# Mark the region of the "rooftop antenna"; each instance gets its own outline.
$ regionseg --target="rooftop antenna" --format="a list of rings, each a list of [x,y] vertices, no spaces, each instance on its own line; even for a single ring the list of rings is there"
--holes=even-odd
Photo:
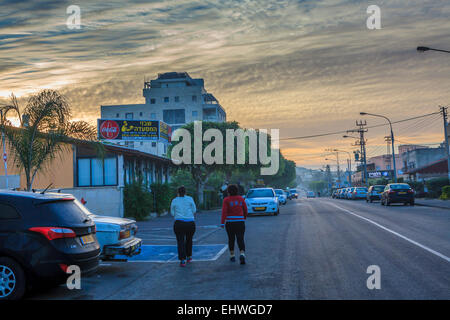
[[[40,194],[45,194],[45,193],[53,184],[54,183],[50,183]]]

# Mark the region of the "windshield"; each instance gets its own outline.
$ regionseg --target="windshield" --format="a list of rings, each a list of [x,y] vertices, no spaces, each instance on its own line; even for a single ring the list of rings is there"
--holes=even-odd
[[[294,189],[291,189],[290,192],[291,193],[295,193],[298,192]]]
[[[284,194],[282,190],[278,189],[276,189],[275,192],[277,195],[283,195]]]
[[[407,184],[392,184],[391,186],[390,184],[390,189],[396,190],[403,189],[410,189],[410,186]]]
[[[274,194],[272,190],[270,189],[252,189],[254,190],[249,190],[249,192],[247,194],[247,198],[253,198],[270,197],[274,197]]]

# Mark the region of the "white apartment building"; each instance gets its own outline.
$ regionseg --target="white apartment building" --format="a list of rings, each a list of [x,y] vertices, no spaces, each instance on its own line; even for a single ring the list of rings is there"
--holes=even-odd
[[[145,104],[107,105],[101,105],[101,119],[161,120],[171,126],[172,132],[183,125],[197,120],[208,121],[222,122],[226,121],[226,113],[216,98],[204,88],[204,79],[192,79],[187,72],[170,72],[159,74],[156,80],[144,81],[143,95],[145,99]],[[158,155],[165,155],[166,151],[167,145],[163,143],[154,141],[123,141],[119,143],[141,151],[152,153]]]

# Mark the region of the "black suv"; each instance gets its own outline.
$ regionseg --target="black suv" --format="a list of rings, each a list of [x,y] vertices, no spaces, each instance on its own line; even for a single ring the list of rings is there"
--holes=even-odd
[[[93,272],[98,268],[100,251],[100,247],[95,234],[96,230],[94,222],[84,213],[78,201],[71,195],[50,193],[46,194],[14,191],[0,191],[0,300],[7,299],[20,299],[24,294],[26,290],[39,283],[57,283],[63,281],[67,278],[66,270],[71,265],[77,265],[83,274]]]

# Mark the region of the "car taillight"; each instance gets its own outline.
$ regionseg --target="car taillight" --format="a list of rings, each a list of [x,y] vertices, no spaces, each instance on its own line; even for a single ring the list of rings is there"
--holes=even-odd
[[[396,192],[391,190],[387,193],[392,194],[394,194]]]
[[[72,230],[67,228],[53,227],[34,227],[29,229],[29,231],[37,232],[43,235],[49,240],[53,240],[63,238],[75,238],[76,236],[75,232]]]
[[[414,193],[414,190],[413,189],[409,189],[408,192],[409,193]]]

